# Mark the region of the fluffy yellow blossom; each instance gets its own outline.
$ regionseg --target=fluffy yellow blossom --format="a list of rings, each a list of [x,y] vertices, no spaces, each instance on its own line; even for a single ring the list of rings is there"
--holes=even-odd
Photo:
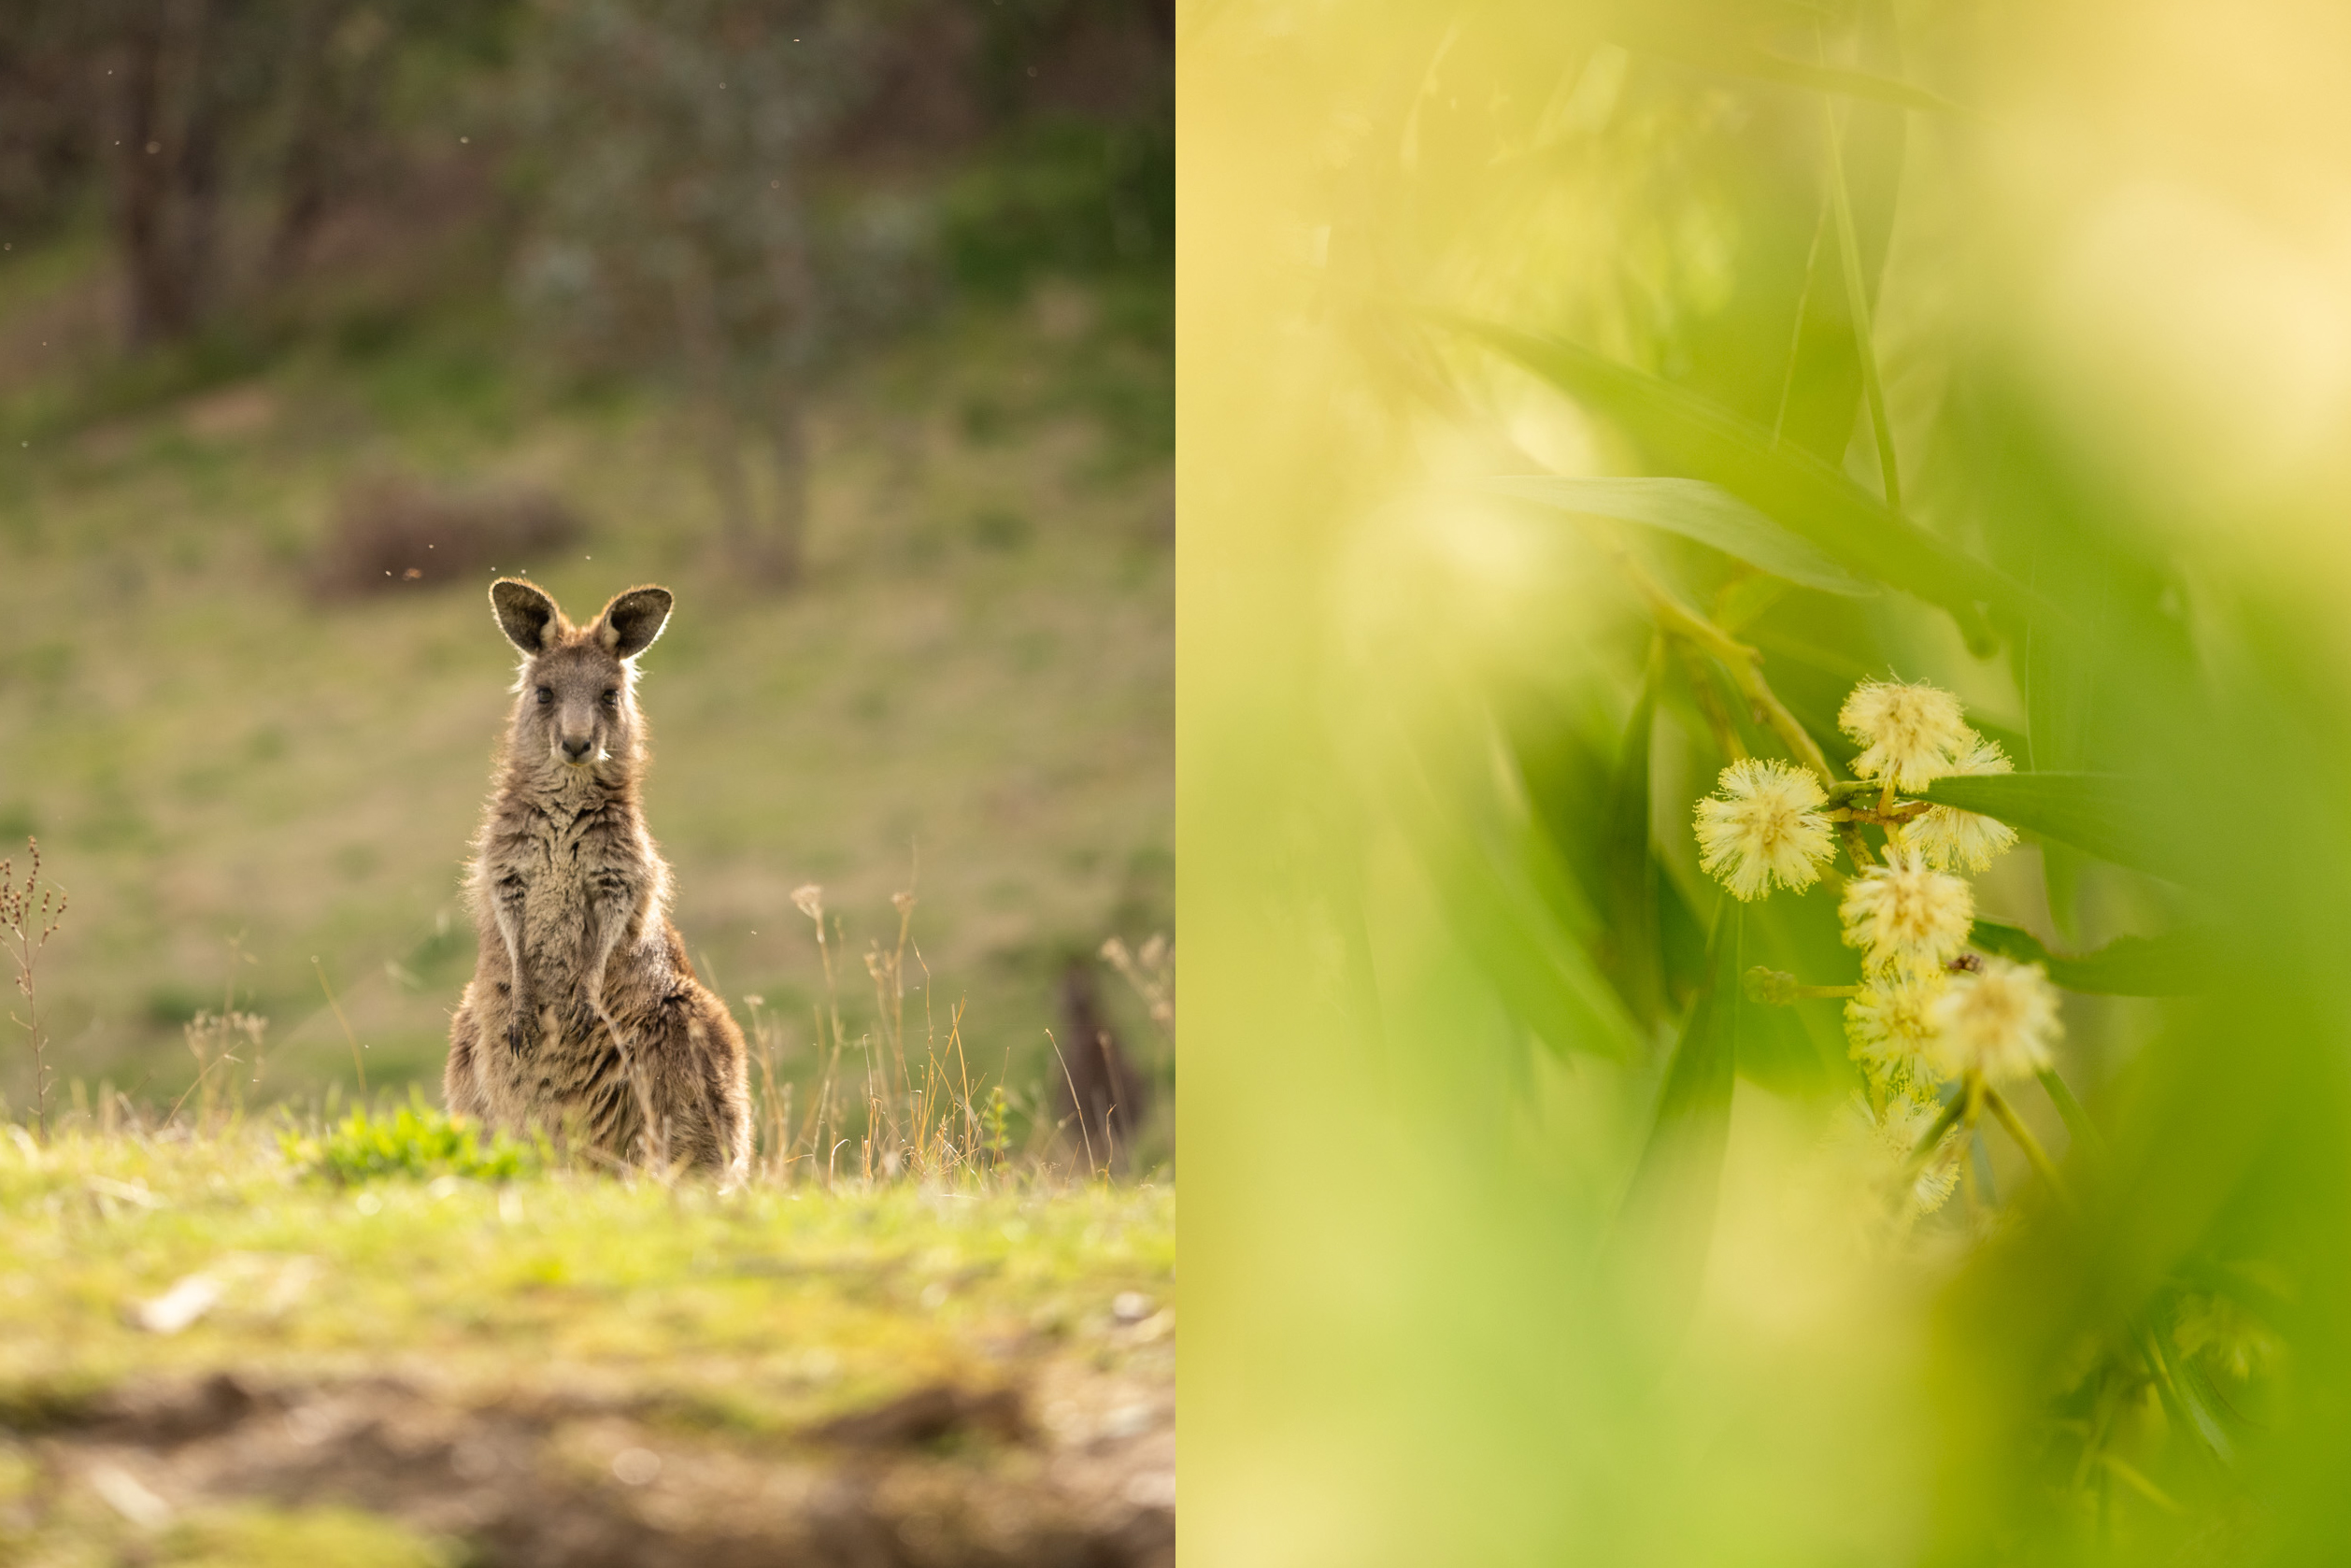
[[[2040,965],[2025,965],[1988,956],[1974,972],[1955,975],[1929,1015],[1934,1030],[1932,1048],[1936,1064],[1952,1076],[1973,1071],[1994,1083],[2028,1077],[2052,1064],[2051,1047],[2062,1032],[2058,992]]]
[[[1848,883],[1840,909],[1845,944],[1862,949],[1864,968],[1874,975],[1898,970],[1917,974],[1935,974],[1963,948],[1973,925],[1973,898],[1969,885],[1961,878],[1934,869],[1916,849],[1890,849],[1887,863],[1871,868]]]
[[[1923,1089],[1941,1078],[1930,1064],[1929,1046],[1934,1031],[1930,1013],[1946,987],[1942,971],[1909,972],[1898,970],[1870,977],[1845,1005],[1845,1018],[1852,1057],[1872,1067],[1880,1080],[1900,1075],[1908,1088]]]
[[[1865,748],[1851,763],[1856,777],[1865,779],[1889,778],[1895,788],[1908,792],[1922,790],[1934,778],[1954,771],[1954,764],[1980,741],[1965,722],[1961,705],[1953,694],[1929,685],[1864,681],[1848,696],[1837,718],[1842,732]]]
[[[1830,1123],[1824,1148],[1844,1192],[1860,1200],[1861,1240],[1875,1247],[1900,1244],[1919,1219],[1942,1207],[1959,1180],[1961,1140],[1949,1131],[1916,1172],[1912,1170],[1913,1156],[1941,1113],[1939,1105],[1897,1096],[1879,1109],[1857,1092]]]
[[[1736,897],[1746,902],[1764,895],[1773,880],[1794,891],[1811,886],[1833,853],[1831,828],[1820,810],[1827,799],[1819,778],[1809,771],[1774,760],[1742,759],[1722,770],[1717,795],[1697,802],[1694,825],[1703,870],[1718,877]]]
[[[1990,817],[1936,805],[1903,828],[1905,842],[1920,849],[1931,862],[1945,870],[1966,869],[1979,872],[1988,868],[1995,857],[2015,845],[2017,835],[2013,828]],[[1948,774],[1958,776],[1999,775],[2013,772],[2013,764],[1996,743],[1975,736],[1972,748],[1950,765]]]
[[[1875,1117],[1875,1130],[1883,1156],[1896,1174],[1905,1170],[1916,1148],[1943,1112],[1934,1102],[1897,1096]],[[1955,1133],[1946,1133],[1912,1180],[1908,1196],[1920,1216],[1934,1213],[1949,1196],[1959,1176],[1960,1143]]]

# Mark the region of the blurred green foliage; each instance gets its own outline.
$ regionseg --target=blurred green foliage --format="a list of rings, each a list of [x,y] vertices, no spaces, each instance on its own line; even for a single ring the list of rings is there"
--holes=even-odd
[[[1148,120],[1105,127],[1064,118],[1042,122],[1009,135],[997,152],[957,182],[947,196],[943,240],[951,274],[962,286],[988,297],[1013,298],[1041,271],[1083,277],[1125,273],[1150,275],[1165,266],[1173,255],[1175,150],[1172,122]],[[1172,317],[1172,294],[1153,289],[1148,297],[1164,303]]]
[[[2344,273],[2315,216],[2341,197],[2340,107],[2315,78],[2211,79],[2207,50],[2275,66],[2344,41],[2317,10],[2031,19],[1931,6],[1642,7],[1399,7],[1371,20],[1204,6],[1187,36],[1181,230],[1185,693],[1177,723],[1193,1029],[1186,1135],[1218,1152],[1189,1169],[1203,1249],[1189,1539],[1218,1561],[2318,1561],[2344,1525],[2330,1466],[2345,1447],[2346,1038],[2333,977],[2345,930],[2344,555],[2330,523],[2351,488],[2333,449],[2351,379],[2330,335]],[[1969,1198],[1901,1249],[1867,1244],[1851,1209],[1852,1064],[1834,999],[1756,1006],[1735,978],[1759,963],[1826,988],[1855,980],[1831,885],[1738,906],[1697,870],[1690,811],[1731,757],[1820,748],[1844,777],[1838,703],[1863,678],[1927,679],[1959,693],[2019,773],[1937,782],[1931,797],[2004,817],[2030,841],[1977,882],[1978,948],[2046,962],[2069,995],[2059,1076],[2022,1111],[2059,1160],[2069,1204],[1997,1138],[1970,1160]],[[1373,1194],[1328,1179],[1334,1162],[1381,1173]]]

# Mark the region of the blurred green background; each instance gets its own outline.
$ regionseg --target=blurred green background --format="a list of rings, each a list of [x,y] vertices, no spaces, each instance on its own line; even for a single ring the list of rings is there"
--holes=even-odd
[[[370,1087],[437,1082],[448,1017],[474,959],[458,883],[507,704],[512,663],[482,592],[492,574],[528,572],[582,619],[625,585],[663,580],[681,606],[646,669],[650,824],[677,871],[677,918],[695,959],[748,1024],[753,996],[802,1073],[824,980],[793,887],[816,881],[844,923],[842,1001],[853,1040],[875,998],[860,955],[898,930],[891,895],[907,889],[937,1038],[960,1005],[967,1058],[1048,1112],[1065,964],[1172,927],[1172,33],[1164,7],[1124,0],[774,5],[181,0],[151,6],[10,5],[0,26],[0,854],[33,834],[72,907],[37,970],[55,1073],[167,1105],[193,1076],[181,1025],[227,1003],[272,1020],[250,1099],[314,1096],[354,1073],[321,971],[365,1047]],[[1130,1047],[1165,1071],[1133,994],[1104,970],[1095,987]],[[31,1070],[15,1034],[0,1056],[0,1097],[29,1109]]]
[[[2351,1530],[2340,1484],[2351,1374],[2351,1030],[2339,975],[2351,941],[2345,509],[2351,503],[2351,257],[2342,13],[2320,6],[1594,5],[1402,4],[1338,11],[1234,0],[1180,8],[1178,817],[1189,962],[1185,1551],[1202,1564],[2332,1561]],[[1863,677],[1934,681],[2075,813],[2045,816],[1976,887],[1978,911],[2067,954],[2166,954],[2160,966],[2067,994],[2059,1073],[2087,1107],[2075,1127],[2035,1088],[2018,1105],[2080,1205],[2073,1214],[1998,1136],[1976,1153],[1976,1191],[1897,1247],[1866,1236],[1845,1119],[1857,1081],[1832,1000],[1750,1009],[1724,979],[1760,958],[1821,986],[1851,982],[1830,888],[1731,913],[1696,865],[1689,814],[1726,760],[1714,719],[1762,755],[1784,754],[1713,663],[1660,636],[1620,555],[1759,649],[1765,677],[1840,766],[1836,704]],[[1497,499],[1480,479],[1534,474],[1705,480],[1874,585],[1858,599],[1794,586],[1684,537]]]

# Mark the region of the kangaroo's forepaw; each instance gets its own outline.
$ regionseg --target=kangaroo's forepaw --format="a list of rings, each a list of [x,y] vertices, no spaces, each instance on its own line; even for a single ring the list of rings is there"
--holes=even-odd
[[[511,1051],[518,1055],[525,1053],[535,1041],[535,1032],[530,1015],[518,1008],[510,1019],[506,1033],[506,1040]]]

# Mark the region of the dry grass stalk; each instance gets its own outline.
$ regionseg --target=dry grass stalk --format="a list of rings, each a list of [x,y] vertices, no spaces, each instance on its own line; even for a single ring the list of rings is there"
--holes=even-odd
[[[24,1001],[24,1017],[10,1017],[26,1030],[34,1063],[36,1119],[39,1136],[46,1139],[48,1132],[48,1093],[50,1076],[46,1059],[46,1037],[40,1016],[36,984],[37,960],[49,938],[56,932],[67,908],[68,895],[57,886],[38,891],[40,855],[36,839],[27,836],[28,869],[21,888],[13,882],[13,861],[0,859],[0,927],[17,969],[16,985]]]
[[[931,1009],[930,976],[911,928],[918,899],[910,891],[892,896],[898,929],[890,948],[872,942],[862,956],[874,993],[874,1022],[852,1039],[844,1018],[836,951],[846,940],[845,928],[815,883],[793,890],[792,903],[813,925],[826,990],[810,1006],[812,1076],[796,1087],[784,1074],[794,1048],[764,996],[748,996],[758,1094],[756,1176],[784,1186],[806,1179],[828,1189],[844,1179],[870,1183],[902,1178],[944,1185],[1003,1177],[1014,1165],[1008,1123],[1016,1113],[1037,1119],[1022,1164],[1045,1175],[1062,1156],[1049,1118],[999,1083],[976,1081],[966,1056],[960,1001],[942,1022]],[[905,1000],[909,988],[921,991],[920,1039],[914,1038]],[[857,1057],[845,1084],[842,1068],[853,1044]]]

